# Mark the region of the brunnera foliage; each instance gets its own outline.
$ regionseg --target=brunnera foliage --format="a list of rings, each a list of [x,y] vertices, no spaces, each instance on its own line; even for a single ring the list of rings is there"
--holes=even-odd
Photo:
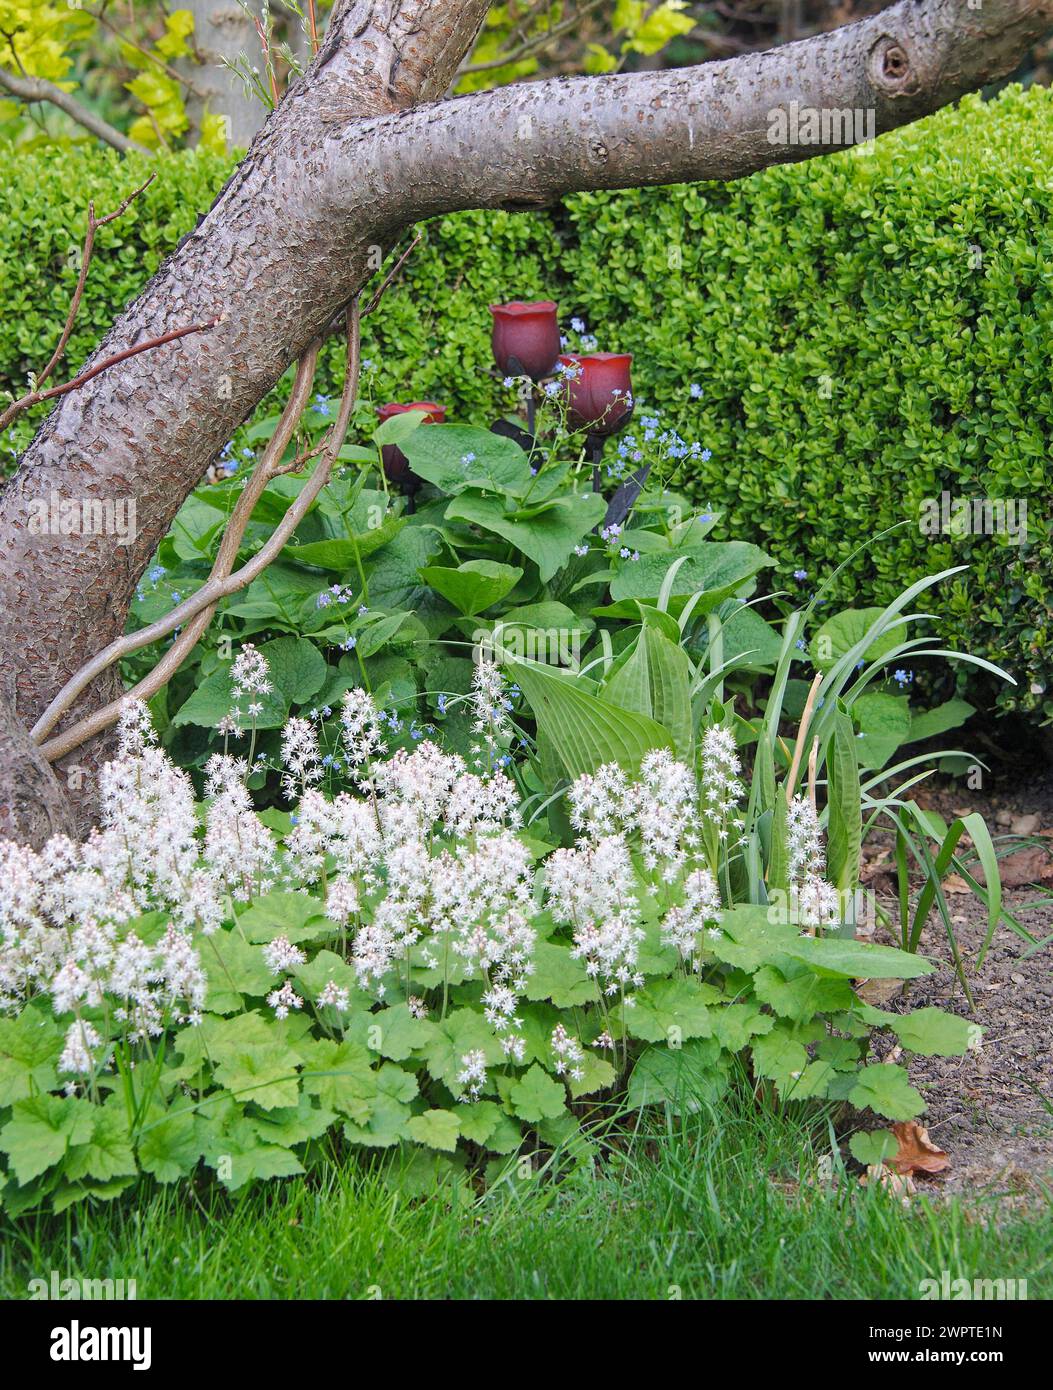
[[[433,399],[447,404],[450,420],[491,419],[506,403],[490,365],[488,302],[545,297],[616,336],[602,345],[635,353],[636,394],[651,408],[679,407],[685,381],[697,382],[695,436],[706,438],[712,457],[693,461],[683,477],[698,501],[724,512],[730,533],[784,556],[788,575],[804,557],[825,573],[853,555],[830,595],[835,602],[887,602],[914,578],[962,563],[971,566],[935,599],[940,638],[1010,668],[1017,684],[997,689],[999,705],[1050,717],[1048,455],[1052,405],[1046,359],[1050,298],[1043,277],[1053,202],[1048,176],[1053,100],[1048,90],[1009,88],[989,104],[974,97],[855,151],[767,171],[734,184],[577,195],[552,214],[467,213],[438,220],[367,328],[365,355],[375,363],[377,399]],[[7,216],[0,231],[0,275],[6,312],[0,320],[0,389],[19,390],[40,359],[40,344],[56,342],[76,275],[82,220],[70,212],[91,196],[105,209],[142,180],[145,163],[91,148],[58,148],[12,153]],[[219,189],[230,166],[216,156],[189,153],[161,160],[161,177],[104,238],[70,349],[70,364],[78,363]],[[999,534],[924,534],[918,522],[922,505],[948,496],[1030,502],[1026,545]],[[896,523],[907,523],[877,546],[865,542]]]

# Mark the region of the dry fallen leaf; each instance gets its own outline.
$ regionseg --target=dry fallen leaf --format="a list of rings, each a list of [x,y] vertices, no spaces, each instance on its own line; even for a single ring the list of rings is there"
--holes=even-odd
[[[876,1183],[889,1189],[891,1193],[902,1201],[903,1205],[908,1205],[911,1196],[915,1194],[917,1188],[909,1175],[902,1176],[884,1164],[868,1166],[865,1173],[860,1176],[860,1185],[867,1186]]]
[[[906,1176],[917,1173],[929,1176],[945,1171],[950,1165],[949,1156],[932,1142],[926,1128],[914,1121],[894,1123],[890,1128],[898,1141],[897,1153],[884,1161],[899,1174]]]
[[[972,890],[962,877],[953,873],[948,875],[943,881],[943,888],[945,893],[953,895],[969,894]]]
[[[904,981],[899,979],[869,979],[857,982],[856,993],[864,1002],[876,1007],[882,1007],[900,994],[904,985]]]

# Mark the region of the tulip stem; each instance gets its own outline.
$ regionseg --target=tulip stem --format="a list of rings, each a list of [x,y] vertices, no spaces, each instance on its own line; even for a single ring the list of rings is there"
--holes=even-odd
[[[605,437],[594,433],[588,436],[588,444],[592,467],[592,477],[593,491],[597,494],[602,494],[601,471],[602,459],[605,443]]]

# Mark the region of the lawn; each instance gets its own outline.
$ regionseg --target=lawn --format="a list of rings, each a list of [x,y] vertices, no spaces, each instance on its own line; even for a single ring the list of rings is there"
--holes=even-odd
[[[31,1278],[70,1277],[135,1280],[139,1299],[918,1299],[922,1279],[1027,1278],[1029,1299],[1048,1298],[1053,1287],[1053,1230],[1049,1200],[1025,1210],[997,1192],[953,1200],[921,1192],[905,1204],[885,1188],[860,1186],[858,1176],[839,1171],[833,1184],[818,1181],[829,1113],[818,1109],[803,1117],[772,1110],[759,1125],[755,1103],[741,1092],[718,1107],[629,1140],[601,1162],[583,1165],[556,1182],[546,1171],[500,1184],[479,1201],[464,1194],[409,1199],[360,1168],[328,1161],[309,1176],[229,1195],[215,1187],[195,1194],[186,1186],[144,1188],[138,1199],[74,1208],[62,1216],[5,1220],[0,1230],[0,1298],[24,1299]]]

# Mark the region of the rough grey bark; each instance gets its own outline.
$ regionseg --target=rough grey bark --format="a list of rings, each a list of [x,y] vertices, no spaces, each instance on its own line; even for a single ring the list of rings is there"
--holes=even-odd
[[[185,103],[192,130],[199,132],[205,111],[226,117],[228,145],[247,148],[268,114],[260,99],[246,88],[241,78],[224,65],[224,59],[233,64],[242,55],[252,64],[262,67],[259,42],[251,17],[235,0],[185,0],[181,7],[189,10],[194,18],[193,44],[198,61],[185,60],[187,73],[194,85],[194,91],[188,95]]]
[[[1028,45],[1048,27],[1053,0],[986,0],[980,12],[953,0],[908,0],[857,24],[765,53],[672,72],[538,82],[440,101],[489,8],[486,0],[346,0],[336,8],[322,51],[266,124],[213,208],[120,318],[96,356],[175,326],[225,314],[217,328],[129,360],[66,397],[38,433],[0,499],[0,647],[14,671],[18,717],[31,724],[70,675],[122,630],[136,582],[184,498],[237,426],[308,343],[357,292],[367,277],[369,247],[389,244],[407,223],[457,208],[541,206],[572,190],[742,176],[769,164],[810,157],[830,146],[770,144],[771,110],[789,105],[874,111],[878,132],[912,121],[1012,68]],[[111,536],[34,535],[26,523],[33,503],[52,494],[82,498],[135,498],[139,532],[130,546]],[[86,691],[71,719],[116,696],[114,672]],[[0,787],[20,774],[0,756]],[[71,756],[89,767],[98,749]]]

